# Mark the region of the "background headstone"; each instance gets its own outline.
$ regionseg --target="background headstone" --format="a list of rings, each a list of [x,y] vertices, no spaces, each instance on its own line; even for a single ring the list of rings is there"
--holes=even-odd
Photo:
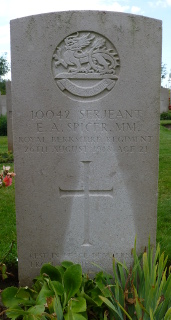
[[[161,45],[161,21],[140,16],[113,12],[78,11],[44,14],[18,19],[11,21],[12,87],[14,143],[16,182],[16,203],[19,269],[19,278],[22,285],[29,284],[33,276],[37,275],[44,262],[51,262],[55,265],[64,260],[70,260],[81,263],[84,271],[93,270],[92,262],[96,262],[108,271],[112,271],[112,255],[131,264],[131,250],[137,233],[137,248],[139,252],[144,249],[150,235],[152,245],[156,244],[157,193],[160,97]]]
[[[7,81],[6,84],[6,99],[7,115],[7,127],[8,143],[8,151],[12,151],[13,153],[13,138],[12,121],[12,106],[11,89],[11,81]]]
[[[6,103],[6,95],[1,95],[1,101],[2,115],[6,115],[7,114]]]
[[[164,112],[168,112],[170,110],[168,109],[169,103],[169,89],[161,87],[161,91],[160,104],[160,113]]]

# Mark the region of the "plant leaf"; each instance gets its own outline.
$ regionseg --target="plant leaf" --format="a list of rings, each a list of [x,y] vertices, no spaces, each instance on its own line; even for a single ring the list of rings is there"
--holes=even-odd
[[[61,264],[62,267],[66,268],[66,269],[72,265],[73,265],[73,262],[69,261],[63,261]]]
[[[167,281],[164,288],[163,289],[164,300],[161,304],[161,308],[159,314],[159,315],[161,318],[161,320],[164,316],[168,308],[169,306],[170,308],[169,302],[171,298],[170,294],[171,292],[171,273],[167,279]]]
[[[62,284],[60,282],[56,281],[51,281],[50,283],[50,287],[54,290],[55,294],[60,295],[58,296],[62,296],[64,292],[64,288]]]
[[[55,296],[54,301],[53,299],[53,304],[54,310],[57,316],[57,319],[59,320],[63,320],[63,312],[60,301],[58,296]]]
[[[13,320],[17,319],[19,316],[25,316],[26,312],[20,307],[19,306],[15,306],[15,307],[8,309],[6,312],[7,317]]]
[[[150,307],[150,320],[154,320],[152,309]]]
[[[31,306],[35,305],[36,301],[33,299],[31,293],[32,295],[31,289],[30,291],[28,287],[20,287],[17,292],[16,295],[17,300],[18,298],[18,304],[21,304],[25,306]]]
[[[65,319],[66,320],[86,320],[88,319],[83,316],[83,315],[75,313],[70,313],[72,314],[66,313],[64,317]]]
[[[48,310],[50,314],[54,313],[53,301],[53,297],[48,297],[46,298],[47,304],[46,302],[46,307],[48,307]]]
[[[1,275],[3,280],[6,280],[4,279],[8,278],[7,273],[6,275],[7,269],[7,268],[5,264],[1,263],[0,264],[0,270],[2,274]]]
[[[165,320],[170,320],[171,318],[171,306],[166,313],[164,319]]]
[[[72,302],[71,307],[73,313],[78,313],[87,311],[86,310],[86,300],[82,297],[75,297],[77,298],[72,298]]]
[[[44,282],[43,286],[38,295],[36,300],[36,304],[38,305],[45,304],[46,302],[46,298],[52,296],[53,296],[53,291],[49,289],[49,288],[46,282]]]
[[[63,276],[66,270],[67,269],[61,266],[56,266],[56,268],[60,273],[63,280]]]
[[[25,315],[23,319],[24,320],[41,320],[39,319],[43,320],[47,318],[41,317],[40,319],[40,316],[32,315]]]
[[[101,306],[103,302],[102,301],[99,297],[102,293],[100,289],[97,287],[95,287],[95,288],[91,290],[91,297],[99,307]]]
[[[34,316],[42,315],[43,311],[44,313],[45,307],[44,305],[36,305],[32,307],[27,310],[27,314],[36,315]]]
[[[104,298],[106,297],[99,296],[102,301],[113,311],[118,315],[121,320],[123,320],[123,317],[121,317],[118,311],[115,307],[109,300],[110,299]]]
[[[67,268],[64,274],[63,280],[64,284],[64,288],[67,296],[67,301],[69,301],[71,297],[73,297],[78,291],[81,285],[82,281],[82,272],[81,265],[77,264],[73,265],[71,265],[71,266]]]
[[[96,301],[93,300],[90,296],[85,293],[83,295],[85,298],[89,305],[90,306],[98,306],[97,302],[96,304]]]
[[[11,287],[7,288],[3,290],[1,295],[2,299],[2,303],[3,303],[5,307],[12,307],[17,305],[18,301],[18,298],[17,300],[16,296],[18,289],[17,287]]]
[[[56,268],[50,264],[44,264],[42,267],[40,272],[43,277],[43,274],[45,274],[49,276],[52,281],[57,281],[62,282],[61,274],[57,268]]]

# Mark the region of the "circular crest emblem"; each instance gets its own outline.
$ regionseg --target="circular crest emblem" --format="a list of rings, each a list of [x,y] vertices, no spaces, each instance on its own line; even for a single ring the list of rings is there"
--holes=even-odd
[[[120,67],[118,54],[114,46],[108,39],[101,35],[94,32],[85,32],[81,31],[66,37],[56,48],[52,60],[52,70],[55,81],[60,90],[71,98],[78,100],[93,100],[101,97],[109,92],[114,87],[118,77]]]

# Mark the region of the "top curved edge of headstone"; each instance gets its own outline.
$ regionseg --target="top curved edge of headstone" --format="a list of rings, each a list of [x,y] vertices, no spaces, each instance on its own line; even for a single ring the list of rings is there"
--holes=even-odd
[[[127,18],[125,17],[129,17],[141,19],[145,19],[151,21],[161,22],[162,24],[162,20],[150,17],[144,16],[145,15],[140,15],[129,13],[121,12],[117,11],[93,10],[68,10],[64,11],[59,11],[43,13],[35,14],[27,16],[11,19],[10,22],[16,21],[19,20],[24,20],[32,18],[38,19],[39,18],[43,18],[49,16],[57,15],[60,16],[78,14],[85,14],[83,15],[91,14],[106,15],[121,16]]]

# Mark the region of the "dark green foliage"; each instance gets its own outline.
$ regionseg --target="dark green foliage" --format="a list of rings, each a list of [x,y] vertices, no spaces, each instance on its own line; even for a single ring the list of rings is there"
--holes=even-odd
[[[13,153],[11,152],[3,152],[5,153],[0,153],[0,163],[12,163],[14,160]]]
[[[165,79],[167,74],[166,64],[162,63],[161,68],[161,80]]]
[[[1,95],[5,95],[6,93],[6,82],[7,81],[3,80],[0,82],[0,89]]]
[[[13,276],[13,274],[8,272],[8,270],[11,266],[13,270],[15,267],[17,270],[18,265],[17,260],[15,255],[16,249],[16,237],[14,234],[14,239],[12,241],[10,246],[8,250],[4,255],[2,258],[0,255],[0,279],[4,280],[8,278],[9,276]],[[7,268],[6,261],[8,265],[8,267]]]
[[[161,113],[160,118],[160,120],[171,120],[171,111],[167,111],[169,112],[165,112]]]
[[[17,268],[18,266],[16,254],[17,246],[17,238],[15,232],[11,230],[11,236],[10,234],[11,241],[10,245],[7,249],[7,250],[2,257],[0,254],[0,262],[7,264],[7,268]]]
[[[4,76],[10,69],[9,67],[9,63],[7,61],[6,57],[6,53],[4,53],[4,55],[0,57],[0,76]]]
[[[7,136],[7,116],[5,115],[1,115],[0,118],[0,136]]]

